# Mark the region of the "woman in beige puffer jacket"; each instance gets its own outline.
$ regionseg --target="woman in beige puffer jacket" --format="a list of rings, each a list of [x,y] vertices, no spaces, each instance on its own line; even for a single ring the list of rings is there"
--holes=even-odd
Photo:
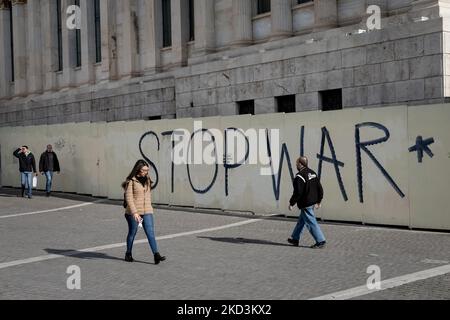
[[[153,214],[154,211],[151,202],[151,181],[148,175],[149,171],[149,165],[143,160],[137,161],[128,177],[122,185],[125,191],[126,210],[125,215],[128,224],[127,249],[125,256],[125,261],[133,262],[132,251],[133,243],[139,226],[143,227],[145,232],[151,249],[154,255],[155,265],[167,259],[159,254],[155,236]]]

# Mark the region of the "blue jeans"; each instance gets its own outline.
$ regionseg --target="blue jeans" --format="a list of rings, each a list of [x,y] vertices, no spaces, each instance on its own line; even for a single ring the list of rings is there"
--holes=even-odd
[[[158,250],[154,232],[154,225],[153,214],[147,214],[145,215],[140,215],[143,220],[142,224],[145,232],[151,249],[154,255]],[[127,253],[131,254],[134,240],[138,229],[138,222],[136,222],[133,216],[125,213],[125,217],[128,223],[127,247]]]
[[[27,191],[27,195],[30,196],[32,195],[32,172],[21,172],[21,184]]]
[[[300,215],[296,226],[292,234],[292,239],[299,240],[304,229],[305,225],[317,243],[325,241],[325,238],[318,224],[314,214],[314,205],[313,206],[301,209]]]
[[[45,172],[46,180],[46,191],[47,193],[51,192],[52,184],[53,175],[53,171],[47,171]]]

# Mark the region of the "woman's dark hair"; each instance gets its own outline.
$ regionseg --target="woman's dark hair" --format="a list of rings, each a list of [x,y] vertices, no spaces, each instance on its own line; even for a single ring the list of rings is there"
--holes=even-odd
[[[126,189],[126,187],[128,183],[132,178],[136,177],[142,168],[146,166],[149,167],[149,165],[146,161],[141,159],[136,162],[132,170],[128,176],[127,175],[126,181],[124,181],[121,185],[123,189]],[[149,176],[148,177],[146,184],[146,185],[150,185],[152,182]]]

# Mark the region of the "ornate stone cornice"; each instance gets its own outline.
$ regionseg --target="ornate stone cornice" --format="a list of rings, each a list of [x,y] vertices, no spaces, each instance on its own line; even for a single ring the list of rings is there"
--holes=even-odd
[[[10,9],[11,7],[11,1],[7,0],[0,0],[0,10]]]

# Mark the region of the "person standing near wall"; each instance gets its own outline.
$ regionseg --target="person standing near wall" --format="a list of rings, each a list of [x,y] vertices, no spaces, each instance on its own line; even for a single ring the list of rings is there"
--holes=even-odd
[[[47,150],[42,153],[40,158],[39,165],[39,171],[41,174],[46,176],[46,196],[49,197],[51,193],[52,184],[53,178],[53,173],[55,172],[60,173],[60,166],[58,158],[56,154],[53,150],[51,145],[47,145]]]
[[[306,226],[316,242],[311,248],[317,249],[320,248],[324,248],[326,244],[325,238],[318,224],[313,210],[320,208],[323,197],[323,189],[317,174],[312,170],[308,168],[308,159],[305,157],[301,157],[297,159],[296,164],[298,172],[293,182],[294,191],[289,203],[289,210],[292,210],[294,205],[296,204],[300,210],[299,218],[296,226],[292,233],[292,237],[288,239],[288,242],[295,246],[298,246],[300,238],[305,226]]]
[[[35,158],[27,146],[22,146],[12,153],[15,157],[19,159],[19,169],[21,177],[21,196],[24,197],[25,195],[25,189],[27,189],[27,195],[29,199],[32,199],[32,178],[33,172],[37,177],[36,169],[36,165]]]
[[[151,180],[149,176],[149,165],[143,160],[138,160],[134,166],[131,172],[122,184],[122,186],[125,191],[126,210],[125,217],[128,224],[127,249],[125,256],[125,261],[129,262],[133,262],[132,251],[133,244],[139,225],[143,227],[147,237],[149,244],[154,256],[155,265],[167,259],[159,253],[155,237],[154,228],[154,219],[153,215],[154,211],[151,202]]]

